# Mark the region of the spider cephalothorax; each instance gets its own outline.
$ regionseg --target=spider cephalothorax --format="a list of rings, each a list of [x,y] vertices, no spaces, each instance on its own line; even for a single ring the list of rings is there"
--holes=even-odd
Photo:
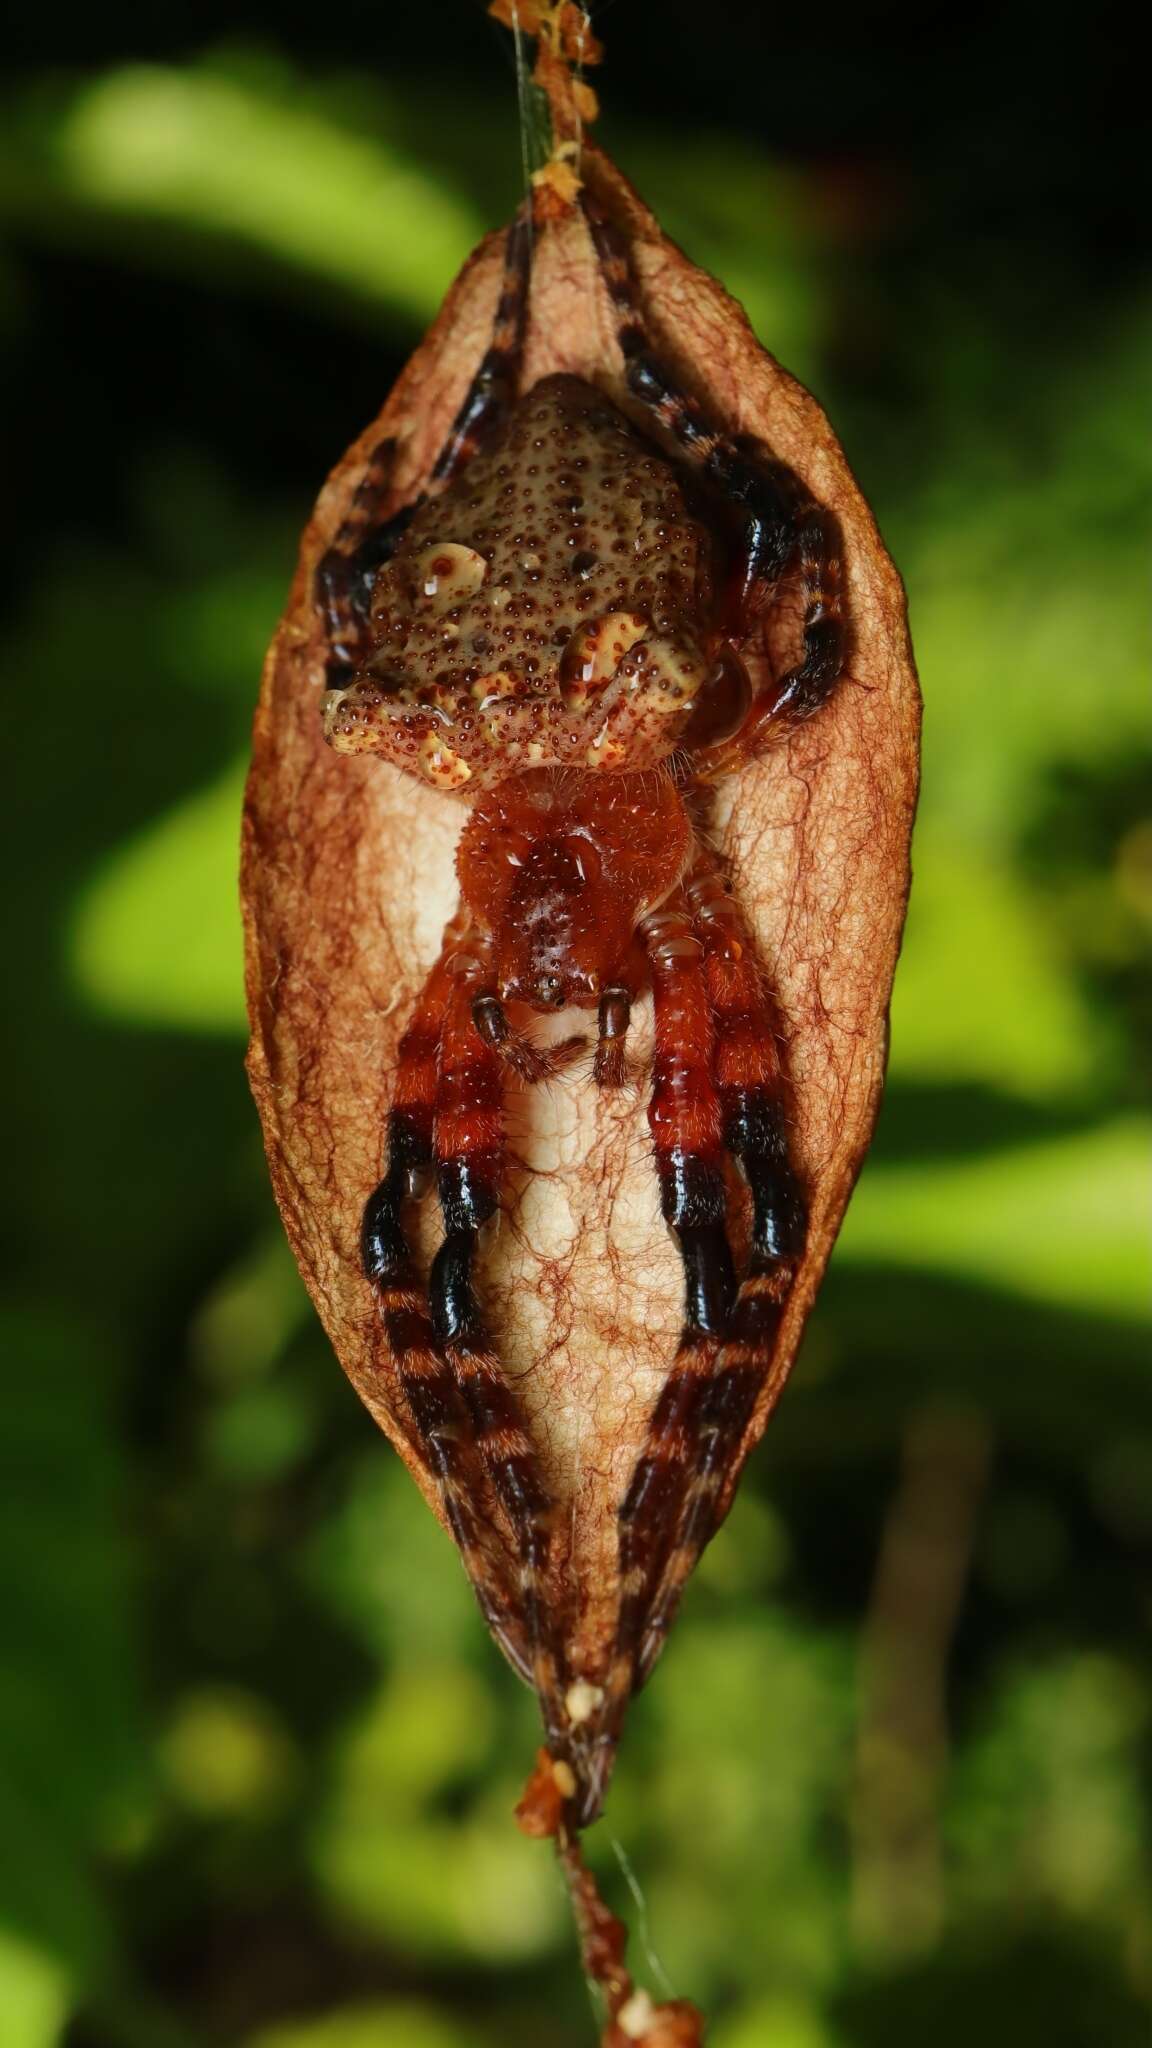
[[[605,777],[532,769],[501,783],[476,804],[461,838],[456,861],[462,896],[476,935],[476,970],[501,1002],[521,1002],[539,1011],[597,1005],[609,991],[635,995],[643,983],[643,958],[636,934],[644,916],[667,898],[690,862],[693,834],[683,801],[669,778],[620,773]]]
[[[839,677],[844,652],[835,522],[764,445],[732,434],[678,383],[649,340],[623,238],[596,201],[581,199],[614,316],[625,369],[614,391],[565,373],[519,389],[532,247],[527,215],[509,231],[494,336],[422,496],[390,508],[385,444],[316,576],[330,656],[326,735],[340,752],[370,751],[472,802],[456,853],[461,903],[400,1045],[383,1179],[366,1201],[362,1245],[405,1401],[488,1620],[514,1664],[539,1690],[549,1742],[578,1823],[596,1814],[626,1703],[657,1657],[686,1579],[716,1523],[805,1240],[805,1201],[786,1146],[786,1095],[773,1002],[721,865],[704,838],[708,784],[819,708]],[[599,1663],[574,1660],[572,1610],[545,1588],[556,1517],[537,1448],[485,1322],[477,1283],[480,1232],[501,1206],[506,1089],[559,1074],[561,1062],[531,1037],[533,1014],[571,1007],[597,1012],[596,1085],[621,1085],[631,1004],[651,991],[655,1032],[649,1122],[664,1215],[683,1256],[684,1329],[620,1507],[616,1636]],[[741,650],[764,630],[784,583],[800,602],[795,657],[753,695]],[[434,1170],[445,1232],[426,1278],[409,1243],[405,1209]],[[748,1251],[737,1271],[727,1230],[733,1161],[751,1197]]]

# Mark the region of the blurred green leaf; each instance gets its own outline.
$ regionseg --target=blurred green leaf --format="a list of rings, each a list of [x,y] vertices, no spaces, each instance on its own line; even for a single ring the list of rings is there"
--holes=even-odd
[[[1152,1889],[1137,1815],[1142,1759],[1152,1708],[1148,1677],[1102,1654],[1074,1653],[1007,1667],[991,1691],[964,1757],[957,1764],[949,1805],[949,1831],[959,1896],[988,1910],[1011,1907],[1027,1896],[1045,1897],[1070,1915],[1095,1918],[1102,1929],[1127,1919],[1131,1934],[1145,1944],[1152,1938]]]
[[[244,1032],[242,947],[238,894],[239,828],[245,768],[238,764],[210,787],[189,797],[127,846],[117,850],[94,877],[78,905],[70,950],[75,983],[93,1009],[120,1020],[213,1032]]]
[[[398,1460],[383,1453],[379,1444],[369,1441],[348,1468],[344,1498],[333,1502],[322,1526],[315,1531],[305,1562],[308,1581],[378,1659],[387,1658],[401,1645],[414,1661],[444,1662],[471,1635],[476,1605],[456,1550],[434,1517],[414,1501],[412,1482]],[[497,1668],[498,1653],[492,1652],[493,1668]]]
[[[714,2031],[714,2048],[847,2048],[844,2036],[829,2026],[816,2007],[795,1999],[770,1995],[758,2001],[737,2020],[722,2024]]]
[[[281,1233],[264,1237],[256,1248],[221,1277],[200,1306],[190,1333],[190,1350],[196,1368],[210,1383],[225,1388],[244,1386],[265,1376],[279,1359],[288,1340],[310,1317],[308,1299],[294,1261]]]
[[[301,1760],[267,1704],[237,1688],[202,1689],[183,1698],[160,1743],[160,1761],[168,1782],[186,1807],[201,1814],[237,1816],[257,1822],[279,1806],[298,1783]]]
[[[106,1907],[87,1870],[88,1856],[140,1789],[140,1721],[130,1617],[132,1588],[127,1551],[116,1517],[124,1482],[108,1414],[110,1361],[92,1324],[46,1308],[4,1313],[2,1348],[13,1369],[0,1387],[0,1603],[5,1619],[5,1656],[0,1675],[0,1920],[15,1940],[17,1962],[25,1940],[44,1962],[9,1963],[32,2006],[52,2010],[52,1961],[83,1982],[107,1965],[115,1942]]]
[[[918,1168],[871,1168],[851,1206],[837,1256],[843,1260],[892,1260],[1006,1285],[1036,1300],[1089,1308],[1118,1318],[1146,1316],[1152,1299],[1152,1254],[1148,1230],[1148,1197],[1152,1134],[1144,1119],[1132,1118],[1097,1130],[954,1165]]]
[[[189,70],[140,64],[108,72],[83,87],[61,111],[48,138],[47,169],[62,196],[94,209],[230,239],[302,275],[369,296],[421,320],[431,315],[450,279],[479,238],[483,226],[465,201],[447,193],[438,179],[390,145],[383,132],[370,138],[342,125],[279,72],[236,77],[209,64]]]
[[[931,800],[915,847],[915,883],[906,939],[893,999],[892,1075],[894,1080],[948,1077],[949,1081],[977,1081],[1025,1099],[1052,1100],[1085,1093],[1096,1071],[1104,1036],[1069,977],[1057,949],[1037,919],[1035,900],[1005,860],[993,866],[975,846],[954,844],[932,829]]]
[[[433,2008],[405,2001],[358,2006],[319,2019],[292,2023],[261,2031],[250,2039],[245,2048],[479,2048],[481,2036],[438,2015]]]
[[[55,1959],[30,1943],[0,1928],[0,2048],[58,2048],[72,2000],[68,1974]]]
[[[651,1719],[654,1762],[640,1786],[625,1765],[614,1788],[613,1828],[621,1835],[646,1894],[652,1943],[678,1989],[709,2002],[729,1976],[733,1954],[743,1956],[742,1980],[762,1991],[794,1989],[800,2003],[834,1979],[845,1936],[843,1872],[816,1848],[838,1807],[847,1763],[852,1701],[848,1643],[774,1609],[699,1622],[687,1613],[666,1653],[662,1684],[640,1710]],[[671,1853],[674,1843],[693,1841],[689,1860]]]
[[[560,1890],[546,1849],[518,1834],[511,1820],[520,1785],[512,1777],[452,1819],[440,1810],[452,1791],[472,1782],[488,1748],[492,1704],[481,1681],[464,1666],[403,1666],[344,1743],[337,1761],[337,1783],[317,1835],[317,1863],[333,1908],[356,1924],[420,1954],[515,1960],[552,1944],[562,1923]]]

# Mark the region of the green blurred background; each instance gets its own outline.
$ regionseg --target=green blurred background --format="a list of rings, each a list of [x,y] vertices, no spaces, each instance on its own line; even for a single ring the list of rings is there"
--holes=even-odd
[[[329,1355],[280,1238],[245,1085],[234,881],[237,809],[260,658],[286,591],[298,533],[324,472],[373,413],[469,246],[516,202],[520,156],[507,41],[469,0],[407,7],[104,3],[31,12],[2,90],[0,336],[13,395],[4,661],[16,762],[9,784],[9,1289],[0,1494],[0,2044],[15,2048],[584,2048],[594,2028],[551,1864],[509,1819],[534,1736],[533,1710],[484,1637],[456,1559]],[[626,0],[604,8],[603,137],[678,239],[744,299],[763,338],[825,401],[907,579],[927,701],[924,807],[883,1123],[792,1387],[633,1726],[596,1856],[613,1899],[641,1923],[640,1974],[705,2004],[718,2048],[1133,2048],[1148,2041],[1152,1986],[1148,1129],[1138,1078],[1152,873],[1138,575],[1149,474],[1151,293],[1136,154],[1100,14],[1070,42],[1049,12],[804,9]]]

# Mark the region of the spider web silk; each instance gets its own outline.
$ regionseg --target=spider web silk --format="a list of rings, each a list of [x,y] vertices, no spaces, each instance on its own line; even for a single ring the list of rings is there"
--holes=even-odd
[[[533,81],[528,39],[521,25],[518,0],[511,0],[511,10],[517,89],[521,156],[525,193],[529,190],[532,174],[547,162],[552,152],[553,142],[550,112],[546,97]],[[578,81],[584,78],[582,51],[584,40],[591,31],[592,21],[590,9],[584,5],[580,9],[582,20],[579,42],[581,52],[573,68]]]
[[[633,1866],[620,1840],[612,1834],[610,1844],[637,1910],[638,1922],[637,1931],[650,1973],[662,1996],[667,1997],[674,1995],[674,1987],[651,1941],[647,1901]]]

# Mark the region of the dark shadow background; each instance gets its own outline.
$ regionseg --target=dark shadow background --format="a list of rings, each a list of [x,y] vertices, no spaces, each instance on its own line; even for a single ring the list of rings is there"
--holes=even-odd
[[[11,397],[4,669],[14,763],[8,775],[9,1289],[0,1468],[0,2041],[35,2048],[582,2048],[594,2028],[548,1863],[509,1823],[533,1729],[531,1708],[483,1638],[456,1561],[331,1360],[280,1240],[243,1078],[233,874],[240,773],[260,662],[318,483],[379,403],[471,242],[517,200],[519,160],[510,52],[479,7],[108,5],[32,14],[9,61],[0,157],[0,336]],[[1152,2004],[1148,1623],[1152,1516],[1147,1123],[1139,1088],[1152,882],[1145,630],[1135,603],[1148,509],[1150,288],[1141,136],[1118,22],[1032,10],[796,9],[619,0],[595,14],[608,48],[601,136],[688,251],[745,297],[762,337],[826,403],[908,581],[928,710],[917,888],[894,1017],[893,1076],[879,1136],[792,1388],[633,1727],[599,1856],[614,1898],[628,1900],[611,1833],[634,1869],[658,1962],[715,2016],[715,2048],[1138,2048]]]

